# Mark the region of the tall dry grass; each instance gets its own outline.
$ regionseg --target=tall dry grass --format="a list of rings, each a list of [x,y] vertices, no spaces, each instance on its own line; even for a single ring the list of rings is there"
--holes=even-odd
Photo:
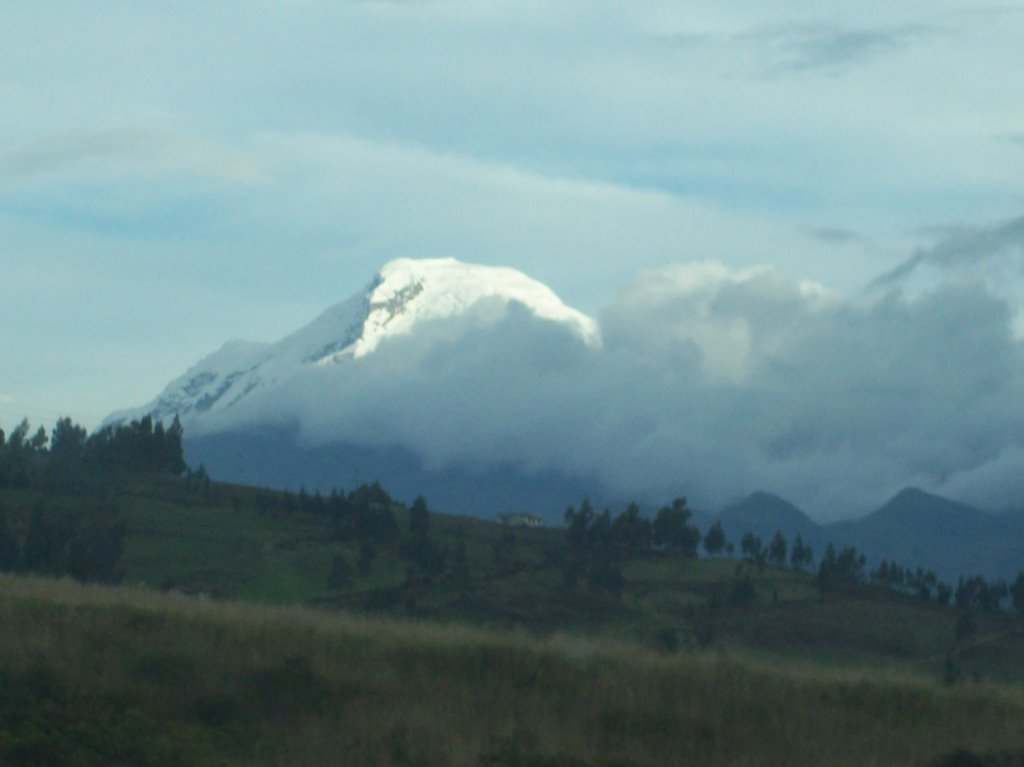
[[[1018,688],[976,685],[947,688],[930,679],[871,670],[838,672],[719,654],[662,655],[635,646],[562,635],[545,640],[456,626],[379,619],[301,609],[214,602],[131,589],[84,586],[66,581],[0,576],[0,698],[37,689],[41,672],[58,713],[99,756],[79,764],[161,763],[287,765],[495,765],[854,765],[927,764],[958,748],[984,753],[1024,753],[1024,695]],[[103,752],[102,738],[117,740],[118,727],[129,728],[122,751]],[[4,749],[0,725],[0,762],[19,764]],[[8,729],[28,742],[35,735]],[[73,739],[61,753],[74,752]]]

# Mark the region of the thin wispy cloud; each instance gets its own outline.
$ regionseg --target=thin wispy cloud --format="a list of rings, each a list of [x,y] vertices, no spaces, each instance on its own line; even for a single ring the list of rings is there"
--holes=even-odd
[[[856,27],[827,22],[791,24],[761,28],[742,35],[739,40],[755,45],[765,63],[767,70],[772,73],[817,71],[827,73],[838,73],[866,62],[899,53],[937,32],[932,27],[915,24],[873,27]]]
[[[864,27],[829,21],[814,21],[766,25],[734,33],[688,31],[661,35],[662,42],[679,50],[700,51],[714,50],[738,55],[746,52],[753,53],[767,74],[777,75],[807,72],[837,74],[875,60],[897,55],[937,34],[939,28],[921,24],[905,24]]]
[[[944,270],[975,269],[997,260],[1009,265],[1012,271],[1024,274],[1024,215],[987,226],[963,226],[952,229],[930,246],[918,249],[908,258],[893,268],[874,279],[868,286],[869,290],[895,285],[906,279],[921,267],[932,266]]]
[[[265,174],[252,157],[237,149],[220,146],[196,136],[154,129],[110,129],[101,131],[65,132],[44,137],[0,156],[0,180],[21,181],[72,173],[80,175],[129,174],[181,174],[249,183],[255,183],[265,178]]]
[[[807,229],[808,236],[820,242],[832,245],[847,245],[856,243],[860,243],[864,241],[863,235],[851,230],[841,228],[829,227]]]

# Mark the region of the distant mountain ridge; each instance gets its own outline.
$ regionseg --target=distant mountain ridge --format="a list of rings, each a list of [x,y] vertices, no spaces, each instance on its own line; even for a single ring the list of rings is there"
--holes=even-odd
[[[719,512],[718,517],[728,538],[733,539],[737,542],[742,534],[749,531],[765,540],[769,539],[776,531],[782,531],[791,538],[799,533],[805,538],[816,533],[821,527],[801,510],[785,499],[767,492],[758,491],[741,500],[729,505]]]
[[[862,517],[820,525],[791,503],[769,493],[757,492],[723,509],[714,519],[720,520],[728,538],[738,545],[740,536],[749,530],[766,542],[779,530],[791,544],[797,534],[814,547],[815,555],[820,556],[829,542],[839,546],[854,546],[876,564],[883,559],[914,567],[922,566],[948,579],[976,574],[1007,578],[1024,569],[1024,512],[995,514],[915,488],[905,488],[876,510]]]

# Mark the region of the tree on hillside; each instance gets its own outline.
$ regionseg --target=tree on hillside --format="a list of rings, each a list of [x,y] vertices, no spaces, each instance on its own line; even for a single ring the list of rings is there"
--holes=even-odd
[[[967,578],[960,577],[954,596],[954,602],[956,606],[962,609],[978,608],[986,612],[995,612],[1000,609],[1001,601],[1011,594],[1005,581],[999,580],[990,583],[980,575]]]
[[[87,436],[85,428],[73,423],[68,416],[57,421],[50,438],[50,453],[49,474],[51,482],[58,487],[73,488],[84,480]]]
[[[8,437],[5,453],[4,484],[8,486],[23,488],[28,487],[31,483],[32,454],[28,444],[29,422],[27,418],[19,423]]]
[[[590,539],[590,530],[594,517],[593,507],[589,499],[584,498],[578,511],[571,506],[567,508],[564,516],[566,527],[566,539],[570,546],[576,549],[582,549],[588,546]]]
[[[50,439],[50,452],[53,459],[70,463],[81,461],[85,453],[87,434],[85,428],[72,422],[70,417],[59,418],[55,426]]]
[[[752,562],[756,562],[762,558],[763,546],[762,540],[751,531],[746,531],[741,538],[741,553]]]
[[[11,572],[16,570],[19,564],[19,550],[18,543],[10,526],[6,510],[4,506],[0,503],[0,572]]]
[[[727,543],[723,527],[721,521],[717,521],[710,526],[704,537],[703,544],[706,551],[709,555],[714,556],[722,552],[725,548]]]
[[[768,559],[770,563],[776,566],[781,567],[785,566],[788,550],[787,542],[780,531],[776,531],[769,545],[768,552]]]
[[[589,544],[592,549],[595,548],[605,549],[610,548],[613,542],[612,523],[611,513],[609,509],[605,509],[594,517],[589,532]]]
[[[655,546],[673,551],[677,551],[686,557],[695,557],[701,538],[700,532],[695,526],[688,524],[693,512],[687,507],[686,498],[675,498],[670,506],[661,507],[655,518],[652,529],[652,541]]]
[[[426,540],[429,534],[430,526],[430,518],[428,506],[424,497],[421,495],[416,497],[409,510],[409,523],[410,531],[416,540]]]
[[[791,551],[790,558],[791,566],[797,569],[804,569],[813,566],[813,551],[810,545],[804,543],[802,537],[798,532]]]
[[[30,424],[27,418],[24,418],[12,432],[8,440],[8,449],[12,452],[16,452],[26,447],[28,434],[30,428]]]
[[[845,547],[837,554],[833,544],[829,542],[824,556],[821,560],[816,579],[819,589],[823,593],[830,591],[838,587],[848,587],[863,582],[866,563],[865,555],[858,553],[854,547]]]
[[[641,516],[639,505],[634,502],[629,504],[625,510],[615,518],[612,524],[612,537],[617,545],[628,549],[641,550],[649,548],[652,538],[652,526],[651,521]]]
[[[28,444],[31,451],[36,454],[41,454],[45,451],[49,443],[49,437],[44,426],[40,426],[34,434]]]
[[[179,416],[175,414],[171,426],[166,430],[164,442],[167,467],[174,476],[180,476],[185,473],[187,466],[184,458],[183,445],[183,428]]]
[[[1009,588],[1014,609],[1023,616],[1024,614],[1024,572],[1018,572],[1017,578]]]

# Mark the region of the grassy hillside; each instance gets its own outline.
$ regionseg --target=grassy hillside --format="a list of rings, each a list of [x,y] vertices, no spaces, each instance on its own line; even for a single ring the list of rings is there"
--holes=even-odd
[[[411,555],[408,512],[403,505],[392,506],[399,531],[394,539],[372,543],[372,560],[360,564],[367,539],[342,533],[326,518],[292,509],[267,507],[263,491],[247,487],[133,475],[110,485],[106,490],[126,517],[128,533],[120,565],[124,584],[214,597],[280,605],[301,605],[507,629],[518,628],[542,637],[557,631],[625,640],[659,650],[716,649],[761,653],[774,658],[825,663],[838,668],[882,667],[946,678],[1024,682],[1024,641],[1017,618],[1003,614],[979,614],[976,634],[958,642],[955,637],[957,610],[866,586],[821,597],[808,573],[769,567],[761,570],[733,559],[694,560],[660,552],[632,552],[621,556],[622,588],[617,590],[596,587],[576,571],[560,529],[509,529],[488,521],[431,514],[430,538],[432,549],[446,553],[447,565],[432,572],[418,566]],[[25,527],[29,508],[41,502],[71,511],[83,503],[78,497],[7,490],[0,495],[14,527]],[[331,578],[338,556],[348,565],[344,578]],[[464,550],[464,568],[455,567],[455,551]]]
[[[1024,753],[1024,696],[1020,688],[978,683],[945,687],[932,680],[902,673],[831,671],[805,665],[754,660],[729,652],[658,653],[630,644],[554,635],[542,641],[523,634],[312,610],[204,600],[135,589],[76,585],[68,581],[2,576],[0,588],[0,762],[9,765],[464,765],[471,767],[626,765],[794,765],[935,764],[960,749],[998,759]]]

